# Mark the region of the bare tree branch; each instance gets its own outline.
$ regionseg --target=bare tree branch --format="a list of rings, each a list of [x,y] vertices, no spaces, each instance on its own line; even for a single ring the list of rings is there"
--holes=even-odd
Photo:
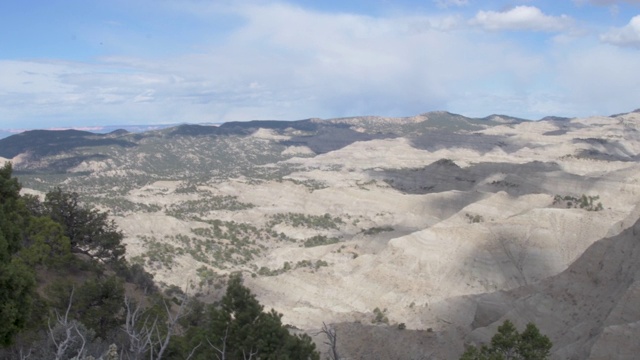
[[[252,346],[249,351],[248,358],[244,349],[242,350],[243,354],[243,359],[245,360],[249,360],[253,359],[254,356],[257,355],[258,351],[256,350],[254,351]]]
[[[206,339],[209,345],[219,353],[220,355],[216,354],[217,359],[220,360],[226,360],[226,349],[228,334],[229,329],[229,325],[227,325],[224,336],[221,338],[222,342],[222,349],[219,348],[212,344],[210,340]]]
[[[65,354],[71,346],[80,340],[81,341],[81,345],[75,357],[79,359],[83,356],[86,343],[86,339],[82,334],[78,326],[78,322],[74,320],[69,321],[69,315],[72,306],[75,287],[72,287],[70,294],[67,309],[62,317],[56,310],[55,312],[57,323],[54,328],[52,328],[49,320],[48,323],[49,334],[55,348],[55,360],[60,360],[67,359],[69,355]],[[56,336],[55,329],[58,328],[63,329],[65,336],[63,340],[56,340]],[[73,334],[74,330],[77,336]]]
[[[146,354],[153,344],[152,343],[152,335],[155,330],[157,323],[157,317],[149,327],[148,323],[149,317],[145,318],[142,326],[138,325],[142,314],[142,307],[138,304],[134,305],[129,297],[125,297],[125,307],[126,311],[125,318],[125,323],[122,330],[127,334],[129,341],[129,359],[139,360]]]
[[[78,328],[78,323],[74,321],[74,328],[77,333],[81,339],[82,343],[81,347],[77,354],[77,357],[79,360],[84,353],[84,350],[86,343],[85,337],[83,336]]]
[[[19,352],[19,356],[20,360],[25,360],[29,359],[32,353],[33,349],[34,348],[29,348],[29,350],[27,354],[25,354],[23,353],[23,349],[21,348]]]
[[[160,360],[167,348],[176,326],[181,318],[186,315],[185,308],[188,302],[186,295],[185,295],[175,316],[171,314],[170,308],[167,305],[166,301],[163,301],[163,303],[167,312],[168,318],[167,331],[163,340],[158,331],[158,339],[160,344],[160,348],[157,355],[156,360]]]
[[[330,349],[330,353],[329,355],[331,360],[339,360],[340,358],[337,349],[337,331],[332,327],[327,326],[323,321],[323,326],[321,331],[318,334],[322,333],[326,335],[327,339],[325,342],[326,345],[329,345]]]
[[[190,360],[195,353],[195,352],[202,344],[202,342],[200,343],[192,349],[191,353],[189,355],[185,360]]]

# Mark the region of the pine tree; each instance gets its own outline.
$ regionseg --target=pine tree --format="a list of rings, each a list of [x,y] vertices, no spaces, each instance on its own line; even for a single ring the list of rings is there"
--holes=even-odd
[[[491,340],[491,347],[484,345],[479,348],[473,347],[468,347],[460,359],[463,360],[543,360],[548,358],[552,344],[548,337],[541,334],[536,326],[532,323],[528,323],[524,332],[519,333],[513,324],[508,320],[506,320],[498,329],[498,331]]]
[[[25,325],[30,315],[35,283],[33,271],[16,255],[21,250],[22,230],[26,223],[24,205],[20,200],[20,185],[16,179],[12,177],[12,165],[8,162],[0,170],[0,325],[0,345],[10,345],[14,337]]]
[[[282,323],[281,319],[282,315],[273,310],[266,312],[249,289],[243,286],[241,277],[236,275],[230,278],[226,293],[218,306],[210,305],[204,310],[202,316],[207,319],[200,323],[193,317],[189,336],[191,349],[200,342],[206,344],[194,358],[199,359],[244,359],[248,358],[273,359],[319,359],[319,355],[315,350],[315,345],[307,335],[292,335]]]
[[[46,194],[44,205],[45,211],[52,219],[62,225],[65,235],[70,239],[71,252],[85,254],[94,259],[106,262],[119,262],[126,251],[122,244],[123,235],[117,228],[114,222],[108,219],[108,214],[82,204],[77,193],[68,193],[58,188]]]

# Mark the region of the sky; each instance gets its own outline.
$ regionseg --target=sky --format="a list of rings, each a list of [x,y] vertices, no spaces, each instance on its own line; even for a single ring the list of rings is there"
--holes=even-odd
[[[443,110],[477,118],[499,113],[535,120],[549,115],[573,117],[621,113],[640,108],[640,0],[291,0],[287,1],[243,0],[1,0],[0,5],[0,129],[21,129],[143,124],[208,123],[262,119],[291,120],[310,118],[331,118],[363,115],[410,116],[430,111]]]

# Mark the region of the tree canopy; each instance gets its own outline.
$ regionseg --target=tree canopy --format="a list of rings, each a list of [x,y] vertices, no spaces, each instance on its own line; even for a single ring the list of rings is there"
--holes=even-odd
[[[519,333],[511,321],[505,320],[491,340],[491,346],[484,345],[479,348],[475,347],[468,347],[462,356],[460,360],[542,360],[548,358],[552,344],[550,340],[547,336],[541,334],[536,326],[532,323],[528,324],[523,332]]]
[[[218,305],[213,304],[200,309],[201,314],[195,318],[203,319],[201,323],[190,327],[188,347],[193,348],[199,343],[205,344],[201,351],[197,353],[194,359],[245,359],[249,358],[272,359],[319,359],[319,355],[315,350],[315,345],[307,335],[292,335],[286,327],[281,322],[282,315],[273,310],[266,312],[249,289],[242,284],[242,278],[237,275],[230,277],[226,293]]]
[[[62,225],[65,234],[69,239],[72,252],[85,254],[92,258],[107,262],[120,260],[126,251],[122,244],[123,236],[113,221],[108,219],[108,213],[99,211],[81,203],[77,192],[69,193],[57,188],[47,194],[44,203],[44,210],[52,219]]]
[[[13,337],[24,327],[31,311],[31,306],[33,299],[33,289],[35,284],[34,273],[16,254],[20,251],[22,238],[26,220],[24,216],[24,204],[20,202],[20,186],[17,180],[12,177],[12,167],[10,163],[6,163],[0,170],[0,324],[0,345],[8,345],[13,341]]]

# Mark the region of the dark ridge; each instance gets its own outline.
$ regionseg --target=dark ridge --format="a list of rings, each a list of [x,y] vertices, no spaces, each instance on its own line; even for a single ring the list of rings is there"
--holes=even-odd
[[[230,122],[222,124],[220,127],[225,129],[229,128],[236,129],[256,129],[260,128],[282,130],[289,128],[304,131],[316,131],[321,125],[320,121],[308,119],[306,120],[287,121],[273,120],[255,120],[244,122]]]
[[[212,126],[208,126],[187,124],[183,124],[171,129],[169,135],[186,135],[195,136],[204,135],[219,134],[219,128]]]
[[[512,123],[518,123],[531,121],[532,120],[501,114],[492,114],[490,115],[482,118],[478,118],[474,120],[487,121],[494,121],[493,119],[494,117],[498,117],[504,120],[508,120]]]
[[[200,136],[223,135],[247,135],[251,133],[249,130],[240,128],[224,128],[216,126],[197,125],[185,124],[172,129],[168,135],[171,136]]]
[[[553,116],[548,116],[541,118],[540,121],[562,122],[571,120],[572,118],[567,117]]]
[[[420,114],[421,115],[429,117],[430,116],[451,116],[467,118],[464,116],[459,114],[448,112],[450,111],[446,111],[440,110],[442,111],[432,111]]]
[[[83,155],[70,157],[57,160],[53,161],[44,168],[40,169],[34,169],[29,172],[33,173],[58,174],[66,174],[68,170],[77,166],[84,161],[91,160],[104,160],[110,158],[106,155],[94,154],[91,155]],[[29,173],[24,171],[18,173]]]
[[[115,145],[125,147],[131,147],[136,145],[126,140],[112,138],[105,134],[95,134],[90,132],[75,130],[32,130],[11,136],[0,140],[0,156],[7,158],[12,158],[22,153],[29,152],[36,156],[42,156],[53,155],[69,151],[79,147],[87,147]]]
[[[639,108],[632,111],[624,113],[619,113],[610,115],[609,117],[614,118],[616,117],[625,115],[633,113],[640,113],[640,108]]]
[[[307,146],[317,154],[321,154],[340,149],[358,141],[367,141],[377,139],[389,138],[391,135],[361,133],[346,127],[330,126],[319,128],[316,134],[309,136],[298,136],[286,141],[280,143],[287,146]]]
[[[261,120],[254,120],[245,122],[230,122],[217,126],[194,125],[188,124],[181,125],[173,129],[169,134],[173,136],[177,135],[194,136],[223,135],[249,135],[259,128],[279,130],[290,128],[303,131],[316,131],[322,126],[316,121],[307,120],[289,121]],[[345,127],[347,126],[329,125],[333,127]]]
[[[489,119],[483,119],[471,118],[461,115],[443,111],[441,112],[432,112],[424,114],[428,119],[420,124],[432,130],[436,129],[441,130],[445,130],[450,132],[463,131],[472,131],[486,129],[484,128],[492,122],[497,125],[499,123]]]
[[[119,129],[112,131],[108,133],[108,135],[112,135],[119,136],[123,135],[130,134],[130,132],[124,129]]]

